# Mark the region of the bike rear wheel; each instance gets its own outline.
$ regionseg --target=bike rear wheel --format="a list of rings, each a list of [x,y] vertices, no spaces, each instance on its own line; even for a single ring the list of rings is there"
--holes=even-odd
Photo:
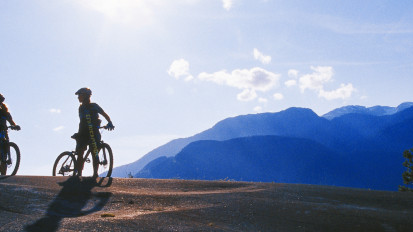
[[[17,173],[20,163],[20,151],[18,147],[15,143],[11,142],[8,143],[9,147],[9,152],[2,152],[0,159],[0,174],[3,175],[14,175]]]
[[[57,157],[53,167],[53,176],[73,176],[77,174],[76,161],[76,159],[72,152],[63,152]]]
[[[106,177],[110,177],[112,172],[113,166],[113,155],[111,147],[107,144],[106,143],[102,143],[99,150],[98,155],[99,159],[97,161],[94,156],[91,149],[88,150],[85,156],[85,160],[84,161],[82,175],[85,176],[93,176],[94,172],[94,166],[97,166],[96,174],[97,172],[99,176]],[[89,159],[91,158],[92,160]]]

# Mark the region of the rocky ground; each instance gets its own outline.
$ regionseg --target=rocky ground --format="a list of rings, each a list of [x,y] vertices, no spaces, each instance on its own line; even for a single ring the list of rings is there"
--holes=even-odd
[[[0,177],[0,231],[413,231],[413,194],[396,192],[376,191],[326,186],[268,183],[258,183],[223,181],[199,181],[105,178],[86,178],[16,176],[12,177]]]

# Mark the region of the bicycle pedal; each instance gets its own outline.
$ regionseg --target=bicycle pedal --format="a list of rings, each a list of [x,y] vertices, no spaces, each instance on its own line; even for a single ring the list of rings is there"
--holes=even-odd
[[[85,161],[86,163],[90,163],[91,162],[89,158],[88,157]]]

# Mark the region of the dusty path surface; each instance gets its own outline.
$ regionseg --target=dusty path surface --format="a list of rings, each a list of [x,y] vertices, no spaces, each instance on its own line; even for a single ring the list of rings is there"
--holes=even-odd
[[[213,181],[198,181],[104,178],[84,178],[16,176],[12,177],[0,177],[0,231],[413,231],[413,194],[310,185]]]

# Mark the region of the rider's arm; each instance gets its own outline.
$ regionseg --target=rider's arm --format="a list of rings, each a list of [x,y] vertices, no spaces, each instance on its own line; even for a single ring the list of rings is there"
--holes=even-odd
[[[3,103],[1,103],[0,108],[1,106],[2,110],[6,111],[4,112],[6,120],[11,124],[9,125],[16,126],[16,124],[13,120],[11,115],[8,110],[8,107]]]
[[[20,126],[19,126],[14,122],[12,117],[10,113],[8,111],[7,113],[6,120],[10,123],[11,127],[11,129],[15,130],[19,130],[21,129]]]
[[[114,128],[114,127],[109,116],[101,107],[96,104],[95,105],[97,108],[97,112],[103,116],[107,121],[109,123],[104,127],[109,130],[113,130]]]
[[[10,124],[10,125],[15,126],[16,126],[16,124],[13,120],[11,116],[12,115],[10,115],[7,120]]]
[[[108,121],[106,122],[111,122],[111,120],[109,116],[110,115],[107,115],[102,109],[102,112],[100,112],[103,117]]]

